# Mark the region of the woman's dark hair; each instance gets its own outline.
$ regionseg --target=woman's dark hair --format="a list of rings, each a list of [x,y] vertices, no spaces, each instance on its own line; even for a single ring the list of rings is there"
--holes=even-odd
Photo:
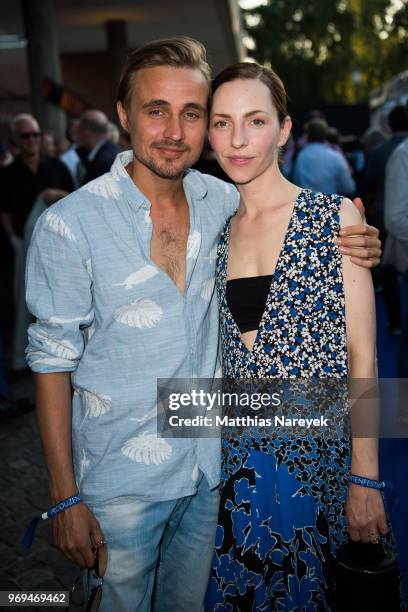
[[[249,80],[258,80],[267,86],[270,92],[274,106],[277,111],[280,124],[282,124],[284,120],[288,115],[287,106],[287,95],[283,83],[277,74],[272,69],[256,63],[240,62],[230,66],[217,75],[212,83],[211,96],[213,96],[216,91],[222,84],[236,80],[246,79]]]

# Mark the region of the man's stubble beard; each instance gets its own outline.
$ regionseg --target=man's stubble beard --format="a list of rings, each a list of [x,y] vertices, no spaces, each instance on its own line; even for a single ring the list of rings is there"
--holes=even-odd
[[[183,164],[182,168],[176,170],[171,168],[166,169],[161,166],[159,166],[153,158],[149,157],[145,157],[135,150],[133,150],[134,158],[146,167],[157,176],[161,178],[172,180],[178,180],[182,178],[186,170],[190,168],[197,160],[199,156],[190,163]]]

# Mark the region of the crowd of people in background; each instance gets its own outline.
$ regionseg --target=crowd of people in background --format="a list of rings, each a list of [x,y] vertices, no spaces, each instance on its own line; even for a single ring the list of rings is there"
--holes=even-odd
[[[0,145],[0,182],[2,189],[0,205],[1,270],[12,291],[14,334],[5,340],[4,331],[10,321],[0,321],[0,414],[18,414],[29,406],[18,405],[9,398],[5,372],[8,364],[11,379],[26,371],[25,353],[26,333],[30,318],[25,305],[24,292],[24,272],[26,251],[35,222],[45,208],[72,191],[107,172],[120,151],[130,148],[129,138],[101,110],[86,110],[80,118],[71,120],[65,137],[57,140],[50,130],[42,130],[35,118],[27,114],[16,115],[11,126],[11,138],[7,145]],[[373,272],[376,289],[383,292],[389,333],[400,338],[398,375],[408,377],[408,324],[402,291],[406,284],[408,265],[408,192],[406,188],[408,176],[408,106],[396,105],[388,115],[389,134],[372,126],[361,139],[341,134],[334,126],[330,126],[321,111],[313,111],[307,115],[301,136],[296,139],[292,136],[281,155],[282,172],[301,187],[325,193],[337,193],[350,197],[360,196],[365,204],[367,221],[379,228],[384,251],[382,265]],[[207,144],[196,169],[226,179]],[[7,360],[5,346],[10,347]],[[12,266],[14,271],[12,280],[10,272]]]
[[[126,135],[121,135],[117,126],[108,120],[105,114],[98,110],[86,110],[80,118],[71,121],[65,138],[57,140],[51,130],[42,130],[34,117],[28,114],[19,114],[13,120],[10,127],[10,142],[0,147],[0,181],[2,194],[0,200],[0,239],[1,271],[4,282],[3,288],[6,304],[3,303],[0,325],[0,415],[16,415],[32,407],[28,401],[13,401],[9,396],[7,379],[15,379],[27,372],[25,353],[27,341],[27,328],[31,321],[25,302],[25,265],[27,249],[36,220],[46,208],[69,193],[108,171],[119,152],[130,147]],[[8,338],[6,332],[12,322],[13,334]],[[11,298],[7,307],[7,296],[11,294]],[[8,365],[10,377],[5,377]]]
[[[407,288],[408,260],[408,105],[395,105],[388,114],[388,135],[376,127],[369,128],[361,139],[343,136],[334,128],[329,126],[323,114],[318,111],[310,113],[303,128],[303,135],[296,141],[292,140],[282,157],[283,172],[300,186],[323,192],[335,192],[352,197],[361,197],[365,206],[367,221],[378,228],[383,246],[383,258],[380,266],[372,271],[377,292],[382,292],[386,314],[389,334],[399,337],[397,372],[398,377],[408,377],[408,292]]]

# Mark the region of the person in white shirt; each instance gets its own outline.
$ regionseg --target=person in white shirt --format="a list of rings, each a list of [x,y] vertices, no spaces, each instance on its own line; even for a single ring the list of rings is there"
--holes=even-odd
[[[388,234],[384,252],[384,264],[394,266],[401,274],[408,275],[408,137],[397,148],[391,156],[386,167],[384,223]],[[408,377],[408,318],[406,314],[399,345],[398,358],[398,377],[403,378]],[[405,278],[405,290],[408,295],[408,285]],[[408,413],[404,419],[408,419]]]

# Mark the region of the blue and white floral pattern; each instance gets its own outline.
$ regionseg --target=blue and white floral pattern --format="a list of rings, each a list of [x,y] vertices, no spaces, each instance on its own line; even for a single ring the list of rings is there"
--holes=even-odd
[[[292,611],[331,610],[334,591],[333,562],[337,549],[347,538],[344,504],[347,491],[351,449],[350,438],[346,435],[330,438],[308,434],[299,437],[249,429],[239,435],[235,432],[224,433],[222,443],[221,503],[213,567],[207,599],[207,610],[219,612]],[[329,196],[304,190],[297,198],[273,278],[263,315],[252,351],[244,345],[240,331],[229,310],[226,298],[226,285],[230,223],[226,223],[219,242],[216,277],[221,316],[221,332],[224,376],[231,379],[347,377],[347,353],[341,256],[333,242],[339,231],[340,195]]]

